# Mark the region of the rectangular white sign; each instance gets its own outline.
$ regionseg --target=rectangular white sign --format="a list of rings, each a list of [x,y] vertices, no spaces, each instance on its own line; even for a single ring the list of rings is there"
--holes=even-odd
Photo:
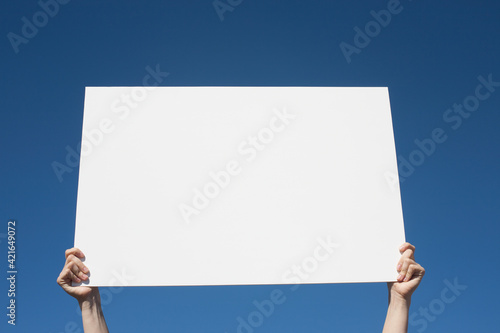
[[[288,87],[86,87],[77,207],[75,245],[86,254],[86,264],[91,270],[90,286],[125,286],[237,285],[395,281],[399,247],[405,240],[388,88]]]

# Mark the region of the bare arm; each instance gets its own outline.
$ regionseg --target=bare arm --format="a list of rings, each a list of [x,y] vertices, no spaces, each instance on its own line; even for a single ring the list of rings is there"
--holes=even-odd
[[[386,319],[382,333],[406,333],[408,329],[408,319],[411,300],[411,296],[420,283],[425,273],[425,269],[416,262],[414,257],[415,247],[409,243],[405,243],[399,248],[402,255],[400,260],[397,265],[397,270],[399,274],[397,278],[397,282],[388,282],[389,300],[389,304]]]
[[[73,287],[72,282],[78,283],[88,279],[88,268],[84,265],[80,259],[84,258],[84,254],[77,248],[73,248],[66,251],[66,263],[57,280],[58,284],[70,295],[77,299],[82,312],[82,320],[85,333],[109,333],[101,307],[99,291],[97,287],[91,287],[83,286]]]

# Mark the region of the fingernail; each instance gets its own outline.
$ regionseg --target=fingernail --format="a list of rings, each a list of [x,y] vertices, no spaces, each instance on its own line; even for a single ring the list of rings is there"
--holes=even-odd
[[[405,277],[404,280],[406,282],[410,279],[407,277]]]
[[[402,277],[402,276],[400,273],[397,278],[398,281],[400,281]]]
[[[84,267],[83,270],[83,272],[87,273],[89,271],[87,267]]]
[[[405,246],[405,244],[404,244],[400,246],[399,249],[399,250],[403,250]]]
[[[402,265],[400,264],[399,265],[398,263],[397,268],[398,273],[401,269]]]

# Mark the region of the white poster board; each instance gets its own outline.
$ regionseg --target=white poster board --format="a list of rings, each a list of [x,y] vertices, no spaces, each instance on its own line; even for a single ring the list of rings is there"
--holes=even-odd
[[[82,147],[79,176],[75,243],[86,255],[86,264],[91,271],[90,286],[125,286],[235,285],[395,281],[399,247],[405,240],[388,88],[281,87],[86,87]],[[387,176],[396,177],[396,182],[389,182]]]

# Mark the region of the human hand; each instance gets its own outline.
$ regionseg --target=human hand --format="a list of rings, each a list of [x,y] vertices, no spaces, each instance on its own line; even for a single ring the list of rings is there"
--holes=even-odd
[[[88,280],[89,269],[84,265],[81,259],[85,257],[82,251],[77,248],[72,248],[65,251],[66,262],[65,265],[57,279],[57,283],[70,295],[75,298],[81,303],[91,297],[94,293],[98,292],[98,287],[76,286],[78,287],[72,286],[72,282],[80,283],[80,282]]]
[[[397,278],[397,282],[388,282],[389,296],[391,300],[395,298],[404,300],[409,302],[413,293],[420,283],[425,273],[425,269],[415,261],[414,252],[415,254],[415,246],[409,243],[405,243],[399,248],[402,255],[397,265],[397,270],[399,274]]]

